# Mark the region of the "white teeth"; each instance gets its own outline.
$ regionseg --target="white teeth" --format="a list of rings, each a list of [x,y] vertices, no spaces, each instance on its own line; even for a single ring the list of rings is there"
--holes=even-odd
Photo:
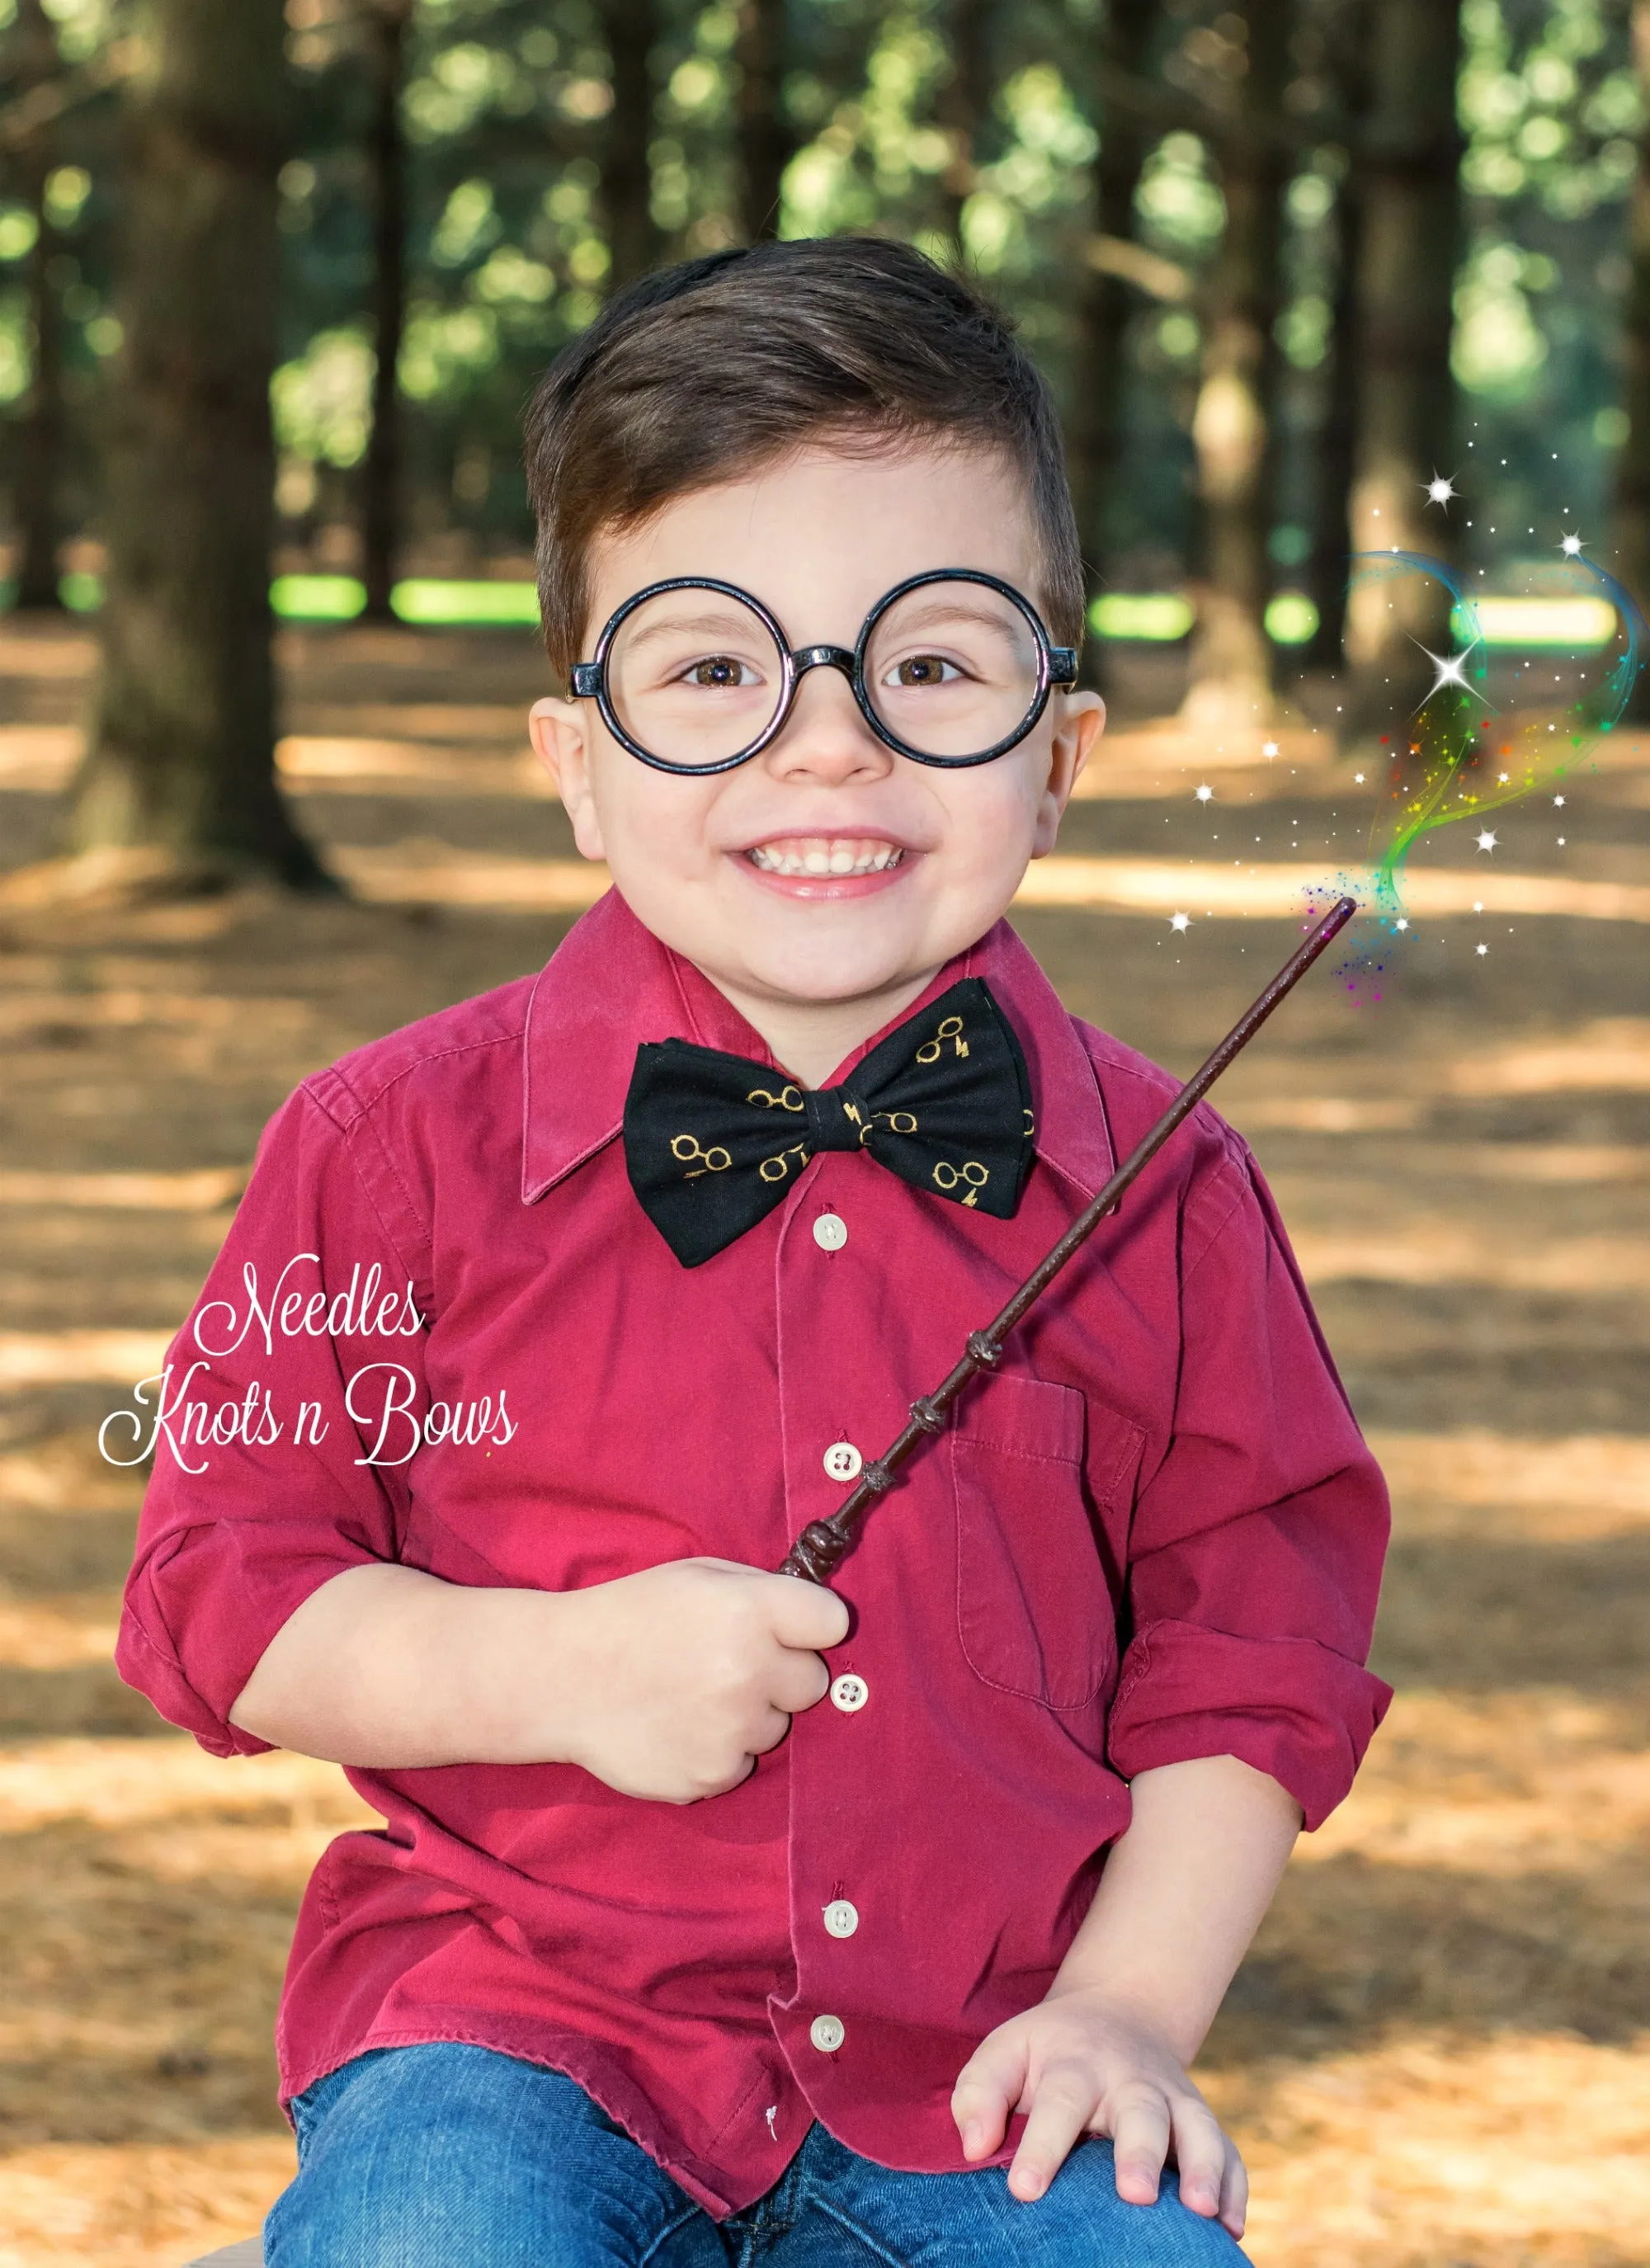
[[[885,843],[873,846],[854,838],[801,838],[782,844],[756,845],[748,855],[758,869],[787,876],[848,878],[882,872],[899,862],[903,854],[897,847]]]

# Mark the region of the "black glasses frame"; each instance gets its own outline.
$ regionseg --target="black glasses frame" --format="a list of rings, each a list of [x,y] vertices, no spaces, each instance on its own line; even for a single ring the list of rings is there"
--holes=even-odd
[[[993,760],[1017,746],[1037,725],[1053,689],[1066,689],[1077,682],[1077,651],[1053,645],[1035,606],[1010,584],[985,571],[938,568],[910,577],[888,591],[869,612],[853,650],[828,644],[793,648],[777,618],[762,601],[736,585],[710,577],[675,577],[655,582],[629,598],[610,615],[599,637],[593,660],[574,664],[570,687],[574,698],[593,698],[608,730],[631,755],[654,769],[678,776],[708,777],[734,769],[771,745],[789,719],[803,675],[814,666],[836,667],[849,678],[860,714],[877,738],[895,753],[922,764],[940,769],[969,769]],[[644,747],[628,733],[614,709],[608,689],[608,658],[616,635],[632,612],[664,592],[692,588],[711,590],[740,601],[756,615],[772,637],[782,661],[782,688],[774,715],[764,731],[744,748],[711,764],[677,764]],[[1037,685],[1026,714],[1013,732],[983,752],[965,756],[942,756],[916,749],[899,740],[878,717],[866,690],[863,664],[871,640],[886,611],[916,588],[947,581],[964,581],[992,589],[1015,605],[1033,631],[1038,652]]]

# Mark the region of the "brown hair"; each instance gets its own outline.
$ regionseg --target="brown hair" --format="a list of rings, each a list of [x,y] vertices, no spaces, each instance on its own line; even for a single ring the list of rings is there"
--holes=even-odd
[[[545,374],[530,401],[525,424],[527,482],[538,523],[538,585],[545,642],[551,662],[565,681],[586,633],[588,551],[599,531],[637,526],[674,497],[747,473],[810,439],[839,439],[851,447],[923,437],[1004,453],[1022,474],[1042,555],[1042,595],[1056,643],[1079,644],[1084,605],[1081,563],[1056,410],[1047,385],[1002,315],[973,288],[903,243],[863,236],[766,243],[684,262],[642,279],[619,293]]]

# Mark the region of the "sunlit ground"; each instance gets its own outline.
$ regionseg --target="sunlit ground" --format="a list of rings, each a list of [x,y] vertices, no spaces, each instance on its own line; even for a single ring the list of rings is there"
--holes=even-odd
[[[1352,1800],[1302,1852],[1209,2046],[1204,2083],[1240,2132],[1256,2177],[1250,2254],[1264,2268],[1484,2268],[1650,2263],[1650,743],[1623,740],[1570,794],[1562,849],[1539,806],[1509,814],[1494,860],[1440,837],[1417,877],[1417,938],[1377,1009],[1315,977],[1233,1076],[1225,1101],[1272,1174],[1350,1389],[1394,1480],[1398,1529],[1376,1657],[1400,1695]],[[335,1771],[285,1756],[225,1766],[162,1727],[107,1666],[137,1491],[96,1457],[94,1427],[181,1315],[222,1236],[261,1120],[305,1070],[408,1018],[540,963],[590,887],[523,752],[520,711],[540,681],[529,644],[355,631],[290,639],[289,785],[365,902],[291,909],[255,896],[121,913],[0,887],[0,2267],[165,2268],[253,2230],[291,2160],[273,2099],[271,2020],[294,1903],[315,1854],[357,1808]],[[1366,807],[1345,768],[1303,733],[1270,760],[1139,730],[1122,738],[1024,905],[1021,925],[1074,1006],[1186,1070],[1289,949],[1291,892],[1357,857]],[[0,628],[0,857],[11,866],[45,855],[89,650],[83,635]]]

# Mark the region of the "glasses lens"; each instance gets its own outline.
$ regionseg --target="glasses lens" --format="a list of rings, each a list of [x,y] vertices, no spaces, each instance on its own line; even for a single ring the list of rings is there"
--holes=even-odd
[[[987,585],[963,581],[941,580],[918,585],[894,603],[878,621],[864,658],[866,691],[879,718],[895,740],[921,754],[954,759],[978,755],[1012,737],[1031,712],[1037,696],[1041,651],[1032,623],[1013,600]]]
[[[608,700],[627,736],[641,748],[671,764],[692,768],[718,764],[751,747],[772,722],[783,696],[783,664],[778,646],[759,616],[748,605],[712,588],[692,585],[658,593],[625,618],[606,657]]]

